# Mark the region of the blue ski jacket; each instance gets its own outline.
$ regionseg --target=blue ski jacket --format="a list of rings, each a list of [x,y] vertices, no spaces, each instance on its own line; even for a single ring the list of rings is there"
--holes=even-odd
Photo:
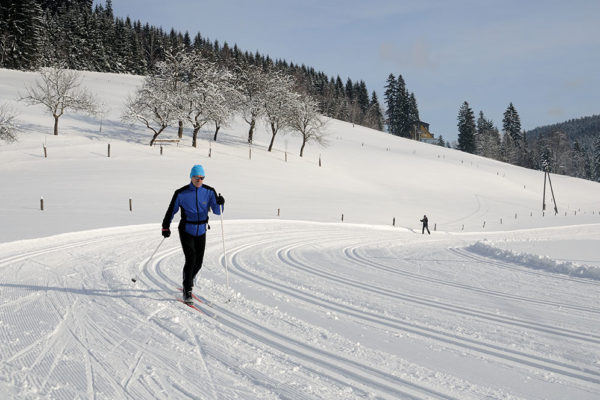
[[[197,188],[191,183],[175,191],[164,217],[162,224],[162,229],[170,229],[170,225],[176,213],[181,209],[181,218],[178,229],[194,236],[200,236],[206,233],[206,226],[208,222],[208,212],[210,208],[214,214],[220,215],[221,211],[220,207],[216,202],[217,195],[215,189],[206,185]]]

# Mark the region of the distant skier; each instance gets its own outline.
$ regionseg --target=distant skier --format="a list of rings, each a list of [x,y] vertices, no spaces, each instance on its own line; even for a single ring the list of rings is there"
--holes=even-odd
[[[192,302],[192,294],[194,279],[202,266],[206,241],[206,228],[208,221],[208,212],[210,208],[215,215],[221,215],[221,207],[225,202],[224,198],[211,187],[203,184],[205,177],[205,171],[201,165],[193,165],[190,174],[191,183],[175,191],[162,223],[162,236],[167,238],[171,235],[170,225],[176,213],[181,209],[181,218],[178,228],[181,243],[185,258],[185,263],[183,269],[183,300],[188,304]]]
[[[424,215],[423,219],[422,219],[419,221],[423,223],[422,230],[422,234],[424,234],[425,228],[427,231],[429,235],[430,233],[428,226],[428,219],[426,215]]]

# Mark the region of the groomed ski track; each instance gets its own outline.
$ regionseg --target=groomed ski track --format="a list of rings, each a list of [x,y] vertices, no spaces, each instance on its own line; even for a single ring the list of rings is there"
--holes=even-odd
[[[597,329],[600,315],[600,282],[539,271],[473,254],[464,248],[474,240],[440,234],[424,236],[406,230],[352,225],[260,220],[226,222],[227,264],[223,256],[218,222],[209,233],[205,261],[194,292],[206,301],[197,305],[201,313],[177,301],[183,258],[177,235],[166,241],[151,261],[147,259],[161,240],[158,228],[147,225],[86,231],[0,245],[0,394],[18,398],[89,399],[191,398],[196,399],[500,399],[537,398],[539,393],[554,393],[557,398],[597,399],[600,390],[600,337]],[[232,287],[226,286],[226,263]]]

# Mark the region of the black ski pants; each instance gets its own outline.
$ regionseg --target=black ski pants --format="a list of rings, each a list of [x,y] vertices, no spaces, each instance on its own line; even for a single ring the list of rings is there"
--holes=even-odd
[[[183,269],[183,291],[190,291],[193,289],[194,279],[200,270],[202,266],[205,249],[206,239],[206,234],[197,237],[189,234],[179,229],[180,240],[185,257],[185,263]]]
[[[430,233],[430,232],[427,224],[423,224],[422,231],[422,233],[423,235],[426,229],[429,235]]]

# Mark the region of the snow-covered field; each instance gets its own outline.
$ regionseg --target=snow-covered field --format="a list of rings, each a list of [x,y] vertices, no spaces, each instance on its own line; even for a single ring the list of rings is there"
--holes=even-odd
[[[110,109],[102,121],[77,115],[65,115],[60,122],[61,136],[51,136],[52,119],[38,108],[13,101],[36,74],[0,69],[0,100],[20,109],[24,129],[17,144],[0,144],[0,365],[0,397],[14,399],[187,399],[414,399],[599,399],[600,391],[600,184],[556,175],[551,176],[560,214],[542,213],[543,174],[443,148],[410,141],[338,121],[328,122],[329,147],[308,147],[303,158],[298,158],[299,140],[291,136],[278,136],[273,154],[264,150],[270,136],[261,126],[250,159],[243,121],[236,121],[210,144],[210,127],[203,131],[199,149],[190,148],[189,132],[179,146],[148,147],[150,135],[141,128],[125,126],[118,120],[125,97],[140,83],[140,77],[86,73],[84,82]],[[218,217],[211,220],[204,266],[196,282],[196,294],[204,300],[198,311],[177,302],[183,256],[176,235],[161,243],[160,223],[173,191],[186,183],[191,165],[204,164],[208,183],[226,197],[223,228]],[[428,214],[432,235],[421,235],[419,219]],[[223,256],[222,227],[227,247]],[[49,158],[42,156],[45,142]],[[162,136],[175,137],[172,130]]]

